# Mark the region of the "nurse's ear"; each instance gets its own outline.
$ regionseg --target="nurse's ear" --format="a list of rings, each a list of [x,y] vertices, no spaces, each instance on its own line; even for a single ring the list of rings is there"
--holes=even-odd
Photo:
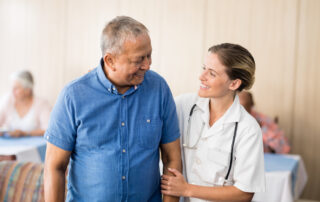
[[[236,80],[231,80],[231,82],[229,86],[229,89],[235,91],[241,86],[242,82],[242,80],[238,79],[234,79]]]

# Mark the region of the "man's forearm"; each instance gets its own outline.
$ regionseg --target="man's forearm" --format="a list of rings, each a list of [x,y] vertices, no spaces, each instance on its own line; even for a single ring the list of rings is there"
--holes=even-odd
[[[175,160],[177,161],[173,161],[169,162],[170,161],[163,162],[163,173],[167,175],[171,175],[173,174],[168,171],[168,168],[174,168],[181,172],[182,168],[182,165],[181,160]],[[175,197],[166,195],[163,195],[163,202],[177,202],[179,201],[179,197]]]
[[[45,168],[44,175],[44,189],[45,201],[48,202],[63,202],[65,199],[65,171],[56,169],[50,169],[50,170]]]

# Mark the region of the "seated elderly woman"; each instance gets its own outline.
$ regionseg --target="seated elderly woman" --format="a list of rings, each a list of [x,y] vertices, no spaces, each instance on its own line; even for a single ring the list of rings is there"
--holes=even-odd
[[[290,152],[290,145],[285,135],[283,130],[281,130],[276,122],[267,116],[261,113],[254,110],[254,103],[253,96],[250,92],[246,91],[243,91],[238,94],[239,96],[240,102],[243,106],[257,121],[262,129],[263,139],[264,152],[267,153],[276,153],[285,154]]]
[[[10,137],[33,136],[42,136],[44,133],[47,127],[51,109],[50,105],[44,100],[34,96],[33,91],[33,87],[34,83],[32,74],[28,71],[20,71],[13,74],[11,78],[12,80],[12,92],[8,95],[3,98],[0,103],[0,126],[1,130],[0,135],[9,134]]]

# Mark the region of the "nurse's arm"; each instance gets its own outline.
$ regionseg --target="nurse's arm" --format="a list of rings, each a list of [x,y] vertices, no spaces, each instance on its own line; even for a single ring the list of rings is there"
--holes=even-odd
[[[188,185],[187,197],[199,198],[205,200],[226,201],[251,201],[253,197],[254,193],[250,193],[241,191],[241,190],[234,186],[214,187],[199,186],[197,185],[188,184]]]
[[[203,186],[188,184],[185,180],[182,174],[178,171],[174,169],[168,170],[175,176],[163,175],[161,185],[163,195],[164,194],[175,196],[180,196],[196,198],[212,201],[229,201],[227,202],[234,201],[251,201],[254,193],[244,192],[234,186],[214,187]]]
[[[172,142],[165,144],[161,144],[160,146],[161,154],[163,165],[163,174],[169,175],[173,175],[168,171],[168,168],[175,168],[175,169],[180,171],[181,173],[182,167],[181,157],[180,142],[180,138],[178,138],[178,139]],[[166,195],[163,196],[163,201],[166,202],[175,201],[179,201],[179,197],[175,197]]]
[[[47,145],[45,162],[44,175],[44,191],[45,201],[48,202],[63,202],[65,199],[65,174],[69,161],[69,160],[71,153],[70,151],[66,151],[48,142]]]

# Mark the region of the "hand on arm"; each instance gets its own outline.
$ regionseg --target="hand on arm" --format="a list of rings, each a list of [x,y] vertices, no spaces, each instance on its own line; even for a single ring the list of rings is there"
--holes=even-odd
[[[171,168],[181,171],[182,167],[181,157],[180,148],[180,140],[178,137],[178,139],[172,142],[165,144],[160,145],[162,159],[163,165],[163,174],[168,175],[172,175],[171,172],[169,172],[168,168]],[[163,201],[166,202],[175,201],[179,201],[179,197],[173,197],[168,195],[164,195],[163,197]]]
[[[181,196],[188,197],[197,198],[205,200],[230,201],[251,201],[252,197],[253,197],[253,193],[248,193],[240,190],[234,186],[212,187],[201,186],[189,184],[186,182],[182,174],[178,171],[174,169],[169,169],[170,172],[174,174],[174,176],[164,175],[162,177],[161,186],[163,194],[174,196]]]
[[[71,153],[70,151],[66,151],[55,146],[53,144],[47,143],[46,157],[45,161],[44,178],[44,189],[45,201],[48,202],[63,202],[65,199],[65,174],[69,161],[69,160]]]

